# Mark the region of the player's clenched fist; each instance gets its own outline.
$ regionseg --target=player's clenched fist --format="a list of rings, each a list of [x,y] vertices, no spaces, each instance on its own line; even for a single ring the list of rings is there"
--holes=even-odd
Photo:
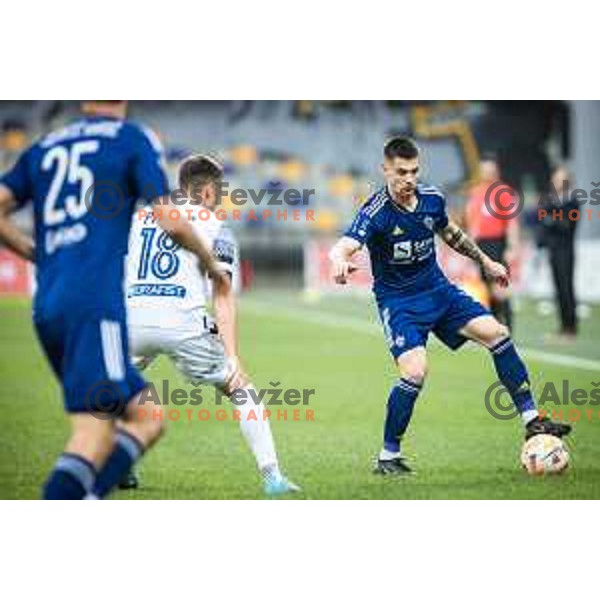
[[[506,267],[500,263],[491,260],[487,260],[483,265],[486,274],[498,284],[503,287],[507,287],[510,282],[510,278],[509,273]]]
[[[358,270],[357,266],[350,262],[345,260],[336,260],[338,261],[333,261],[332,265],[333,275],[335,282],[342,285],[347,283],[348,276],[352,273]]]
[[[342,237],[334,246],[329,253],[332,269],[332,274],[335,282],[342,285],[347,283],[348,276],[359,269],[350,259],[354,253],[360,249],[361,244],[357,241],[347,237]]]

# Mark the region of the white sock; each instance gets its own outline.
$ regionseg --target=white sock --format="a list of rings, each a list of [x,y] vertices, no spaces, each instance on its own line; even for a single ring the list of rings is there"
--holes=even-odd
[[[400,452],[391,452],[384,448],[380,451],[379,458],[381,460],[389,460],[400,457]]]
[[[246,400],[242,405],[234,405],[235,410],[239,410],[241,414],[240,419],[240,429],[246,441],[256,460],[258,469],[265,478],[281,478],[273,437],[270,426],[269,420],[265,417],[263,403],[255,404],[248,390],[253,390],[258,398],[255,386],[249,385],[243,388]]]
[[[536,419],[539,415],[538,410],[536,409],[530,409],[532,410],[527,410],[522,413],[521,416],[522,421],[525,426],[529,424],[532,420]]]

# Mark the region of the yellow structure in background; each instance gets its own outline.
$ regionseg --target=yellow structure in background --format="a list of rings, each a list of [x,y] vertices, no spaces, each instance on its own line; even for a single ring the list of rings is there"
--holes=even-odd
[[[0,143],[0,148],[6,152],[17,153],[25,149],[27,145],[28,141],[26,132],[20,129],[12,129],[7,131],[1,136]]]
[[[338,198],[350,197],[354,190],[354,180],[350,175],[344,174],[340,174],[331,178],[328,183],[328,191],[331,196]]]
[[[255,146],[247,145],[242,145],[231,148],[229,155],[234,165],[241,167],[246,167],[255,165],[258,163],[259,157],[258,151]]]
[[[337,212],[329,209],[320,209],[315,212],[314,228],[319,231],[325,233],[335,232],[339,226],[340,220]]]
[[[476,182],[478,177],[480,156],[478,147],[469,123],[464,118],[455,118],[437,124],[432,121],[437,117],[442,117],[461,105],[461,101],[440,103],[432,106],[415,106],[412,111],[413,128],[416,136],[429,139],[456,138],[462,150],[468,174],[468,184]]]
[[[296,159],[292,159],[282,163],[279,168],[279,176],[288,183],[297,184],[305,177],[307,170],[306,164]]]

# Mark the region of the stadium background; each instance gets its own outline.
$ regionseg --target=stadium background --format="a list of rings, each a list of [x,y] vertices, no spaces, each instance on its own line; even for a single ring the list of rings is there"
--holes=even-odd
[[[242,354],[260,384],[279,379],[289,386],[317,388],[316,423],[273,423],[283,461],[306,488],[306,497],[598,497],[597,451],[593,443],[600,417],[578,424],[575,470],[559,482],[530,482],[516,468],[519,428],[490,418],[481,401],[494,376],[485,356],[473,350],[454,356],[433,344],[432,375],[408,440],[428,474],[411,486],[374,485],[368,476],[368,456],[378,447],[380,422],[392,370],[364,282],[358,289],[333,290],[326,277],[325,250],[360,205],[381,182],[379,170],[383,140],[393,134],[413,134],[424,151],[424,179],[441,187],[447,194],[450,212],[459,220],[481,156],[492,151],[499,159],[504,179],[524,194],[527,203],[521,219],[525,241],[515,289],[516,336],[524,347],[538,381],[569,379],[573,387],[589,388],[599,368],[600,234],[600,219],[582,220],[577,233],[577,291],[582,327],[576,343],[564,348],[547,336],[558,328],[547,259],[534,242],[535,204],[554,164],[565,161],[573,174],[574,186],[589,189],[592,181],[600,181],[600,102],[384,101],[271,101],[173,102],[132,102],[131,117],[153,127],[163,143],[171,177],[179,160],[192,152],[214,152],[224,160],[229,188],[315,189],[308,209],[315,211],[315,222],[271,219],[233,222],[243,257],[241,311]],[[0,287],[2,414],[0,497],[35,497],[46,463],[58,448],[65,429],[60,409],[59,392],[39,353],[29,322],[30,269],[0,249]],[[131,493],[133,497],[257,497],[251,463],[230,423],[195,424],[193,432],[178,422],[164,450],[149,458],[146,489]],[[0,168],[6,169],[30,140],[66,121],[77,112],[77,102],[0,102]],[[443,265],[478,294],[477,271],[446,254]],[[153,378],[167,377],[185,385],[165,361],[151,371]],[[15,216],[25,229],[31,229],[31,215],[26,210]],[[23,447],[31,450],[30,458],[23,457]],[[32,409],[39,419],[27,420]]]

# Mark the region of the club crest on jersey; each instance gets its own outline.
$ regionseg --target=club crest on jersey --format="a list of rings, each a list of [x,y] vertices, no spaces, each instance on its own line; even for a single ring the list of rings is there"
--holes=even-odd
[[[426,216],[423,221],[424,226],[430,230],[433,230],[435,221],[434,221],[433,217],[429,216]]]
[[[393,231],[393,236],[399,236],[404,234],[405,232],[403,229],[398,226],[396,226]]]

